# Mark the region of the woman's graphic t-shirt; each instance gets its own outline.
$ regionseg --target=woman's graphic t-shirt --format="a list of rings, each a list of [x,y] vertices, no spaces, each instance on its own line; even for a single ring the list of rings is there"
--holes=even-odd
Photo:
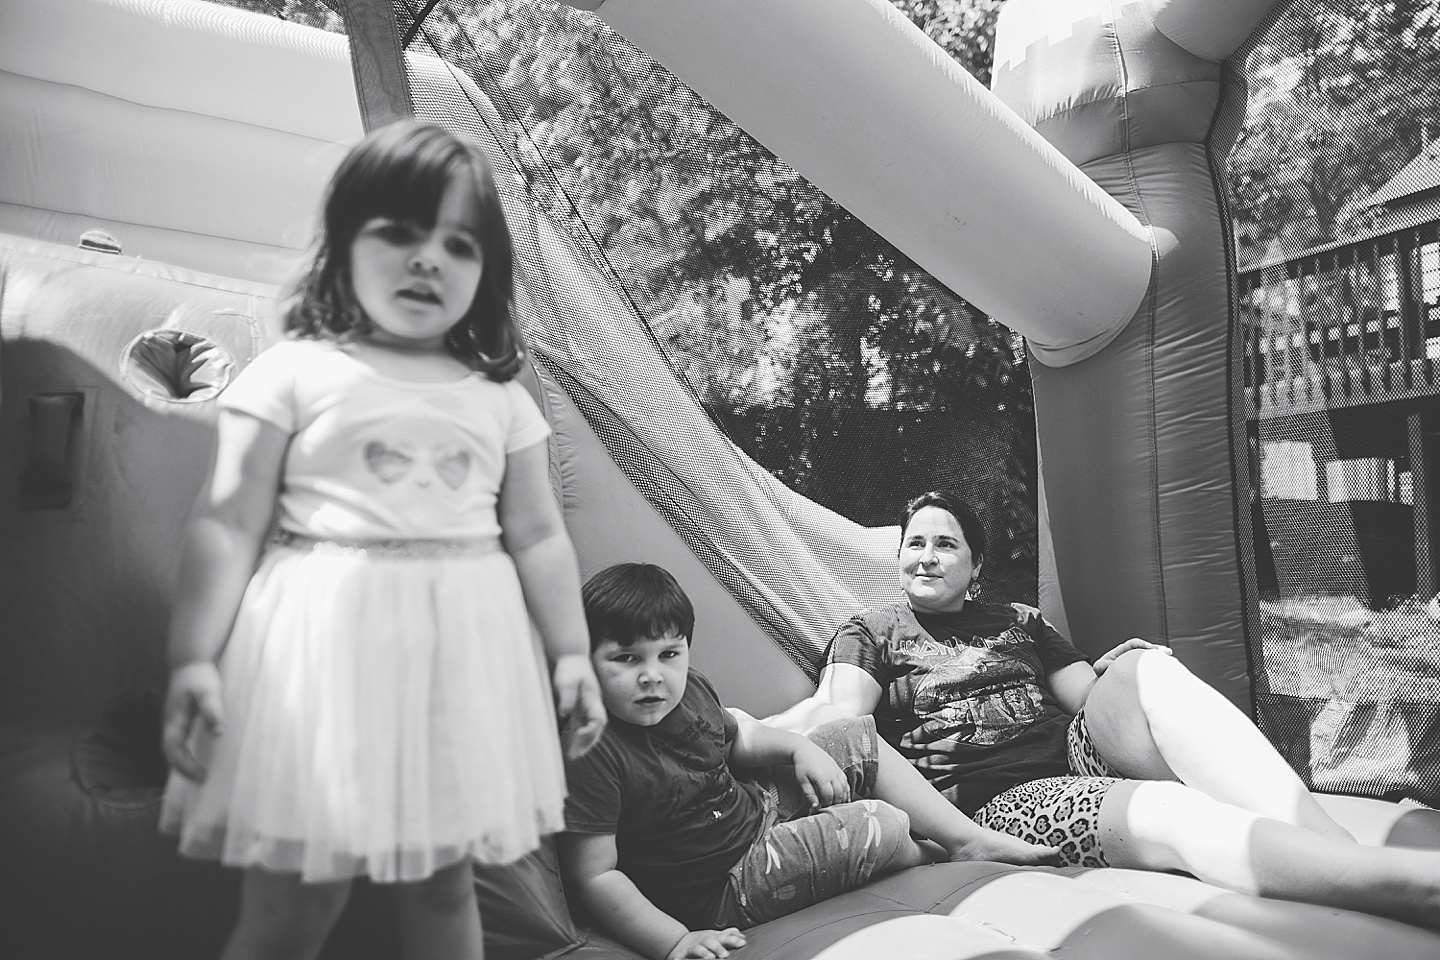
[[[281,528],[317,538],[486,538],[500,535],[496,506],[507,454],[544,440],[550,429],[525,389],[514,381],[499,384],[479,374],[444,383],[416,383],[384,376],[328,341],[283,341],[260,354],[220,396],[220,406],[255,416],[290,433],[279,500]]]
[[[1029,606],[968,601],[958,614],[916,615],[905,603],[855,616],[840,628],[827,650],[827,662],[856,665],[873,677],[888,694],[875,715],[880,732],[961,810],[971,813],[1011,786],[1042,777],[1069,774],[1065,736],[1071,717],[1060,709],[1046,685],[1047,674],[1087,658]]]

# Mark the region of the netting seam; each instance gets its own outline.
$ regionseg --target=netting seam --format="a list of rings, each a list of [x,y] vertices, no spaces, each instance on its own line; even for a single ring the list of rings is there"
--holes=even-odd
[[[493,105],[498,101],[504,103],[509,119],[522,133],[542,162],[547,181],[564,200],[569,216],[564,218],[583,230],[583,240],[566,230],[602,272],[611,285],[619,294],[676,379],[713,422],[719,421],[713,410],[675,366],[601,243],[592,230],[578,202],[559,179],[532,131],[498,81],[488,62],[475,47],[468,31],[461,27],[447,3],[441,6],[457,34],[464,40],[473,61],[485,74],[489,82],[481,88]],[[422,29],[431,50],[440,56],[435,41]],[[514,167],[524,175],[524,167],[513,157],[508,157]],[[504,147],[505,139],[496,134],[496,141]],[[614,58],[607,43],[607,53],[614,65]],[[471,104],[477,113],[483,112],[472,100]],[[626,77],[616,64],[616,75]]]
[[[618,414],[564,369],[562,363],[543,349],[533,349],[532,356],[562,388],[606,446],[614,462],[706,567],[727,589],[778,647],[814,682],[818,677],[815,652],[794,638],[770,602],[751,587],[742,570],[711,542],[698,517],[708,513],[683,480],[670,470],[626,424]]]

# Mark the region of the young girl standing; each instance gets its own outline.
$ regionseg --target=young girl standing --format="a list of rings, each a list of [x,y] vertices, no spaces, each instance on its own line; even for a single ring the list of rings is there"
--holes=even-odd
[[[171,680],[165,708],[164,750],[175,770],[166,789],[160,828],[178,834],[181,853],[245,868],[239,919],[222,958],[308,958],[317,955],[357,876],[394,884],[406,958],[483,956],[470,860],[504,862],[534,849],[543,834],[563,829],[563,771],[550,696],[532,639],[532,622],[554,664],[551,680],[573,754],[583,752],[599,735],[605,713],[590,662],[575,557],[549,486],[545,420],[514,379],[522,358],[512,308],[513,249],[492,176],[481,152],[434,125],[402,122],[370,134],[341,164],[330,184],[316,259],[284,310],[289,339],[259,355],[222,396],[215,464],[190,526],[170,633]]]

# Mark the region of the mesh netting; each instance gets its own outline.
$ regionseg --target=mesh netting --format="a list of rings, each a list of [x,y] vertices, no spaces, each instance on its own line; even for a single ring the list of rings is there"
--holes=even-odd
[[[538,364],[578,407],[626,475],[775,641],[812,674],[818,653],[839,621],[859,606],[894,595],[894,517],[902,500],[935,486],[960,490],[982,506],[992,529],[990,590],[999,597],[1035,601],[1033,411],[1022,353],[1012,335],[960,301],[604,25],[567,9],[518,3],[438,4],[425,17],[410,50],[434,53],[452,67],[444,79],[428,57],[411,63],[417,115],[464,129],[518,176],[500,178],[520,258],[521,314]]]
[[[516,174],[505,195],[520,250],[525,321],[542,372],[574,402],[637,487],[778,643],[807,668],[837,619],[864,597],[889,595],[894,531],[876,531],[903,498],[928,487],[957,487],[982,506],[992,524],[991,593],[1013,599],[1035,598],[1034,446],[1028,380],[1013,337],[944,290],[603,24],[567,9],[512,0],[477,4],[400,0],[395,6],[406,38],[458,68],[453,81],[416,80],[419,113],[465,128]],[[1212,144],[1236,143],[1227,172],[1238,270],[1234,364],[1237,477],[1252,506],[1250,534],[1240,538],[1258,722],[1311,784],[1324,790],[1440,802],[1440,604],[1435,604],[1437,369],[1440,352],[1440,128],[1440,0],[1388,5],[1356,0],[1293,0],[1230,63],[1249,87],[1249,105],[1218,125]],[[336,29],[335,19],[304,0],[230,0],[250,8],[277,7]],[[996,4],[981,0],[969,12],[992,17]]]
[[[1440,3],[1400,5],[1299,0],[1282,8],[1241,56],[1251,96],[1242,129],[1218,131],[1219,138],[1240,134],[1228,167],[1240,272],[1235,339],[1238,458],[1249,486],[1252,528],[1241,549],[1254,590],[1248,609],[1257,714],[1261,727],[1313,787],[1329,791],[1440,803],[1440,620],[1434,565],[1437,403],[1436,358],[1440,356],[1439,164],[1432,136],[1440,102],[1436,77]]]

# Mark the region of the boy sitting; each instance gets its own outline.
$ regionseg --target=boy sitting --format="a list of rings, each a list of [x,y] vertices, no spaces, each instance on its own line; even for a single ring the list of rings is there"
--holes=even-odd
[[[710,682],[689,667],[689,646],[694,624],[693,605],[670,573],[654,565],[629,563],[608,567],[589,580],[583,592],[595,668],[610,719],[600,742],[579,760],[567,761],[567,832],[558,837],[561,867],[571,888],[605,931],[653,960],[723,957],[746,942],[740,931],[860,886],[873,877],[932,859],[910,832],[939,844],[952,859],[983,859],[1022,863],[1053,862],[1057,852],[979,826],[939,796],[907,761],[877,736],[872,718],[833,720],[800,737],[723,708]],[[774,765],[777,778],[736,779],[731,767],[763,774]]]

